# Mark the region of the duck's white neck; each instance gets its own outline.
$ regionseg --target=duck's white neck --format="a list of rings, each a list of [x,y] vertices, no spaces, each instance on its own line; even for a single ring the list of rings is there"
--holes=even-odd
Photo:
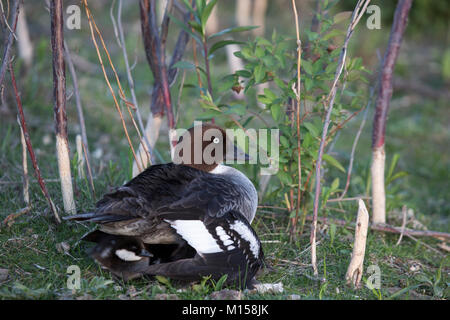
[[[210,171],[210,173],[215,174],[225,174],[230,172],[230,169],[234,169],[233,168],[222,164],[218,164],[214,169]]]

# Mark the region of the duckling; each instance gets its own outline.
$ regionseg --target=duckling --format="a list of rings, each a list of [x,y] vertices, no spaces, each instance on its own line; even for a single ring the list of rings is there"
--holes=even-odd
[[[167,275],[174,278],[197,279],[208,272],[218,276],[227,273],[232,280],[245,274],[246,281],[254,275],[253,271],[262,265],[263,253],[258,237],[250,225],[255,215],[257,206],[257,192],[251,181],[242,173],[236,169],[222,164],[227,160],[249,160],[248,156],[229,139],[222,128],[211,124],[204,124],[190,129],[179,138],[178,145],[183,146],[175,156],[176,163],[159,164],[151,166],[123,186],[104,196],[97,204],[95,211],[66,217],[67,220],[89,221],[99,223],[99,230],[110,235],[130,236],[137,238],[145,244],[177,244],[178,248],[172,255],[178,257],[166,263],[148,266],[142,273]],[[188,246],[194,248],[195,256],[178,254],[185,251]],[[206,151],[210,151],[213,161],[204,156]],[[198,145],[201,150],[196,153]]]
[[[134,237],[111,235],[98,231],[93,231],[82,239],[86,241],[96,242],[96,245],[88,251],[89,255],[100,264],[102,268],[107,269],[116,276],[121,278],[127,281],[142,276],[140,270],[144,268],[150,264],[153,254],[147,251],[142,241]]]

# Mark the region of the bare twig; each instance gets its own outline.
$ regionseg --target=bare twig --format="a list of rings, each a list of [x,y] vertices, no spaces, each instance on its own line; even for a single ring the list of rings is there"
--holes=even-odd
[[[97,27],[95,23],[91,13],[88,7],[87,0],[83,0],[83,1],[88,19],[91,35],[97,54],[99,61],[101,65],[105,80],[107,84],[113,98],[115,105],[117,111],[118,111],[127,140],[136,162],[140,171],[142,171],[140,166],[126,126],[121,109],[118,102],[114,91],[112,87],[106,72],[98,45],[94,33],[94,28],[101,41],[103,48],[107,55],[110,65],[114,72],[119,89],[120,96],[125,102],[123,91],[117,74],[113,65],[108,51],[102,37],[100,32]],[[127,108],[130,104],[126,102]]]
[[[65,61],[67,62],[69,70],[71,75],[73,87],[73,93],[74,91],[76,105],[78,116],[80,126],[80,130],[83,143],[86,147],[87,151],[86,161],[89,162],[90,157],[89,156],[89,152],[87,135],[84,116],[81,99],[78,83],[78,80],[73,63],[70,51],[66,41],[64,41],[65,57]]]
[[[392,78],[396,61],[407,22],[409,11],[413,0],[399,0],[395,11],[393,24],[387,49],[383,61],[383,65],[381,73],[380,88],[378,94],[373,124],[372,145],[372,164],[371,168],[372,184],[372,194],[373,222],[378,223],[384,223],[386,220],[385,203],[385,188],[384,177],[385,155],[384,149],[385,137],[385,130],[390,100],[393,92],[392,85]]]
[[[84,166],[85,161],[83,149],[82,144],[83,144],[81,136],[78,133],[76,136],[76,140],[77,160],[77,164],[78,176],[82,179],[86,178],[85,177]]]
[[[140,129],[143,133],[145,131],[142,119],[135,92],[134,87],[134,82],[129,64],[124,35],[121,16],[122,12],[122,0],[119,0],[117,12],[117,17],[118,41],[121,46],[125,64],[128,81],[133,103],[135,108],[135,111]],[[144,142],[142,144],[144,148],[143,148],[147,157],[146,162],[142,167],[146,167],[146,163],[150,162],[151,165],[153,163],[152,156],[152,148],[145,134],[144,133],[143,138]],[[112,16],[113,22],[114,20]]]
[[[19,117],[17,119],[20,129],[21,134],[22,156],[23,179],[23,191],[24,203],[28,206],[30,205],[29,190],[28,166],[27,161],[27,150],[25,138],[22,126]]]
[[[338,82],[344,66],[347,54],[347,46],[355,28],[365,11],[370,1],[371,0],[359,0],[353,12],[351,22],[347,30],[347,34],[341,52],[339,59],[338,66],[335,73],[335,77],[328,96],[326,100],[328,107],[324,123],[322,135],[317,158],[315,174],[316,174],[315,189],[313,212],[313,219],[311,235],[311,256],[314,273],[317,277],[318,274],[316,252],[316,240],[317,218],[319,206],[319,201],[321,190],[321,162],[328,129],[330,122],[330,118],[334,103]]]
[[[17,212],[9,215],[3,220],[2,224],[7,226],[10,227],[14,222],[14,220],[23,215],[27,213],[31,210],[31,206],[29,205]]]
[[[161,119],[167,110],[169,129],[169,136],[174,128],[174,120],[170,96],[170,87],[175,81],[178,69],[173,67],[181,58],[184,53],[186,45],[189,39],[189,35],[183,30],[180,31],[168,69],[165,64],[165,43],[167,35],[168,21],[168,17],[167,13],[170,7],[166,7],[166,12],[161,33],[159,36],[156,21],[155,6],[154,1],[145,0],[141,0],[140,4],[141,26],[146,56],[148,62],[154,77],[151,106],[151,115],[147,124],[146,132],[152,136],[148,138],[153,145],[158,138]],[[184,13],[184,22],[188,23],[190,12]],[[175,143],[170,143],[171,150]],[[149,128],[152,124],[154,128]]]
[[[93,177],[90,164],[88,161],[86,163],[88,171],[89,180],[91,187],[92,194],[94,199],[95,199],[95,189],[93,181]],[[87,151],[85,146],[82,142],[82,146],[85,157],[86,157],[87,153]]]
[[[88,169],[88,178],[90,183],[91,189],[92,194],[95,194],[93,179],[92,173],[90,169],[90,155],[88,145],[87,134],[86,130],[83,110],[82,106],[81,99],[76,72],[73,63],[70,51],[68,45],[64,40],[65,54],[65,59],[67,63],[72,79],[74,90],[75,99],[78,116],[80,127],[82,142],[82,153],[80,156],[84,156],[85,162]]]
[[[347,175],[346,184],[344,190],[341,195],[339,199],[343,199],[347,192],[350,184],[350,180],[352,172],[353,165],[356,148],[357,145],[361,134],[364,127],[367,119],[368,111],[370,108],[372,102],[372,98],[374,93],[374,89],[372,87],[369,99],[364,111],[363,116],[361,123],[354,140],[351,151],[349,165],[347,171]]]
[[[301,58],[302,50],[300,36],[298,16],[295,0],[292,0],[292,5],[294,13],[296,30],[297,50],[297,88],[298,89],[294,90],[296,97],[296,114],[297,136],[297,163],[298,179],[297,196],[296,211],[295,218],[292,219],[292,235],[296,234],[297,230],[296,231],[301,200],[301,150],[300,119],[301,97],[301,72],[300,74],[301,66]]]
[[[356,201],[360,199],[371,199],[371,197],[363,196],[357,196],[359,197],[342,198],[328,199],[327,202],[334,202],[351,201]]]
[[[42,178],[36,159],[32,146],[30,137],[29,136],[24,114],[22,105],[20,97],[18,91],[15,79],[13,68],[10,61],[9,67],[13,89],[15,94],[16,102],[17,106],[22,129],[23,129],[25,141],[26,141],[27,147],[34,169],[36,177],[43,193],[47,200],[51,210],[55,217],[57,223],[61,223],[56,207],[51,199],[47,189],[45,183]]]
[[[63,7],[62,0],[52,0],[50,8],[51,24],[52,61],[53,71],[53,89],[55,122],[56,144],[57,156],[59,173],[61,180],[61,187],[64,209],[68,213],[74,214],[76,211],[73,193],[68,140],[67,133],[66,98],[65,68],[64,57],[64,43],[63,30],[64,26],[63,15]]]
[[[10,61],[11,48],[14,40],[15,35],[14,34],[16,29],[20,5],[19,7],[20,0],[14,0],[12,11],[12,16],[11,20],[13,25],[12,29],[9,25],[5,14],[3,10],[3,5],[2,8],[2,13],[4,20],[6,24],[9,28],[9,33],[5,47],[3,55],[2,63],[0,71],[0,88],[2,88],[3,81],[6,73],[6,70]]]
[[[402,208],[402,224],[400,236],[396,244],[397,247],[400,244],[403,237],[404,231],[406,226],[407,218],[407,208],[405,204]]]

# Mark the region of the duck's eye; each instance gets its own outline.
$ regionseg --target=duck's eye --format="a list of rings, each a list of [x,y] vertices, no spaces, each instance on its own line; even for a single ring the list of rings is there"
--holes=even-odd
[[[213,139],[213,143],[216,144],[218,144],[220,140],[218,140],[220,139],[216,137]]]

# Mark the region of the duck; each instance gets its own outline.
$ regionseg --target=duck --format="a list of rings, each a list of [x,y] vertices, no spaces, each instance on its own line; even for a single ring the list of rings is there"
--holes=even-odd
[[[139,270],[152,263],[153,254],[147,251],[142,241],[134,237],[110,235],[97,230],[84,236],[83,240],[96,243],[96,245],[88,250],[88,254],[104,269],[108,270],[115,276],[126,281],[132,280],[141,276]]]
[[[133,238],[151,251],[158,245],[175,245],[169,256],[162,260],[156,257],[157,264],[147,257],[134,261],[121,261],[120,265],[128,265],[133,273],[167,276],[179,280],[195,281],[209,275],[216,280],[226,274],[228,283],[236,283],[240,286],[249,286],[257,272],[264,264],[264,255],[260,240],[251,225],[256,213],[258,197],[254,184],[240,171],[223,163],[232,160],[249,160],[248,155],[234,144],[222,128],[214,124],[202,123],[187,130],[179,139],[174,152],[173,162],[153,165],[122,186],[107,194],[97,203],[94,211],[65,217],[65,220],[95,222],[98,226],[97,232],[103,233],[102,237],[109,240],[99,241],[98,247],[104,248],[110,239],[108,235]],[[108,263],[110,269],[114,269],[114,263]],[[120,267],[112,273],[122,272]]]

